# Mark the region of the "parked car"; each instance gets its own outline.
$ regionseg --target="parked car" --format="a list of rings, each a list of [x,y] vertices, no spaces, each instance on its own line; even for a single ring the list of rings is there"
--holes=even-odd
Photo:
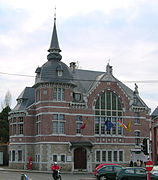
[[[113,165],[120,166],[118,164],[110,163],[103,163],[99,165],[95,168],[95,169],[94,173],[95,177],[98,170],[99,169],[103,166]]]
[[[154,166],[152,172],[151,170],[152,174],[157,175],[158,175],[158,166]]]
[[[147,178],[147,170],[144,168],[134,167],[136,168],[132,167],[134,168],[125,168],[120,171],[117,177],[117,180],[146,180]],[[158,180],[158,175],[153,175],[155,174],[150,173],[150,179],[153,180]]]
[[[123,167],[117,164],[107,164],[105,165],[104,165],[96,170],[96,176],[98,180],[116,180],[116,178],[118,174],[122,169]]]

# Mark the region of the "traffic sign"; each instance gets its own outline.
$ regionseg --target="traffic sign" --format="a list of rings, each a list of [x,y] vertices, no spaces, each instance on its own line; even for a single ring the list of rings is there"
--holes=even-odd
[[[153,165],[152,161],[148,160],[146,164],[146,169],[147,171],[151,171],[153,169]]]

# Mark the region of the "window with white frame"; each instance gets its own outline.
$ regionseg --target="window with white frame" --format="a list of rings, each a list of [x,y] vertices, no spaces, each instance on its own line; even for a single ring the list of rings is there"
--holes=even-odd
[[[96,162],[100,162],[101,160],[101,156],[100,158],[101,154],[101,151],[96,151]]]
[[[22,161],[23,159],[23,154],[22,150],[18,150],[18,161]]]
[[[119,162],[123,162],[123,151],[119,151]]]
[[[112,162],[112,151],[108,151],[108,162]]]
[[[135,132],[135,145],[138,146],[139,146],[140,142],[140,132],[141,131],[137,130]]]
[[[9,151],[9,161],[11,161],[12,151]]]
[[[39,135],[40,133],[40,116],[39,114],[36,118],[36,134]]]
[[[53,132],[51,133],[56,134],[64,134],[65,132],[65,115],[63,114],[53,114],[53,121],[52,119],[53,123],[52,122],[53,126]]]
[[[15,150],[12,150],[12,161],[15,161]]]
[[[81,133],[81,129],[82,121],[82,116],[81,115],[77,115],[76,118],[76,133],[79,134]]]
[[[124,159],[123,155],[123,151],[121,150],[96,150],[96,159],[95,157],[96,162],[104,163],[107,162],[123,162],[123,157]]]
[[[53,154],[52,158],[53,162],[57,162],[57,155],[55,154]]]
[[[59,101],[64,101],[65,97],[64,99],[65,93],[65,89],[63,88],[55,87],[54,90],[54,100]]]
[[[23,134],[23,126],[24,122],[23,121],[23,117],[19,117],[18,120],[18,134],[21,135]]]
[[[17,126],[16,117],[14,117],[12,123],[12,135],[16,135],[17,132],[16,131]]]
[[[62,156],[61,154],[61,162],[65,162],[66,158],[64,153]]]
[[[119,161],[117,160],[118,156],[118,151],[113,151],[113,161],[115,162]]]
[[[40,91],[41,90],[37,89],[36,94],[36,102],[40,101]]]
[[[139,112],[135,112],[135,124],[140,124]]]
[[[95,134],[98,135],[122,135],[123,131],[122,128],[119,123],[118,120],[123,121],[122,117],[123,115],[123,110],[120,98],[113,92],[109,90],[107,91],[102,93],[98,98],[95,105]],[[105,122],[108,121],[112,123],[113,125],[113,126],[110,130],[106,130],[106,127]]]
[[[16,135],[16,123],[14,123],[12,127],[13,127],[13,135]]]
[[[40,154],[36,154],[35,157],[35,162],[40,162]]]
[[[106,162],[106,151],[103,150],[102,153],[102,162]]]
[[[59,77],[60,76],[61,78],[62,74],[62,70],[58,70],[57,72]]]

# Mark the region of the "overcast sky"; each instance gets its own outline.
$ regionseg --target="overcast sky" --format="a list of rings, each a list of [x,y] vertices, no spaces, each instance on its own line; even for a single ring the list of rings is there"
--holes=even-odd
[[[47,60],[47,56],[53,28],[54,9],[56,6],[57,22],[57,26],[58,38],[62,57],[62,61],[68,65],[71,61],[79,62],[79,67],[83,69],[101,71],[106,71],[106,66],[110,58],[110,63],[113,67],[113,75],[133,90],[135,81],[137,83],[140,96],[151,110],[151,113],[158,105],[158,0],[55,0],[0,0],[0,102],[3,102],[6,92],[10,91],[12,98],[11,108],[15,106],[17,98],[26,86],[32,87],[34,83],[35,70],[38,66],[42,66]],[[29,75],[30,77],[1,74],[3,73]]]

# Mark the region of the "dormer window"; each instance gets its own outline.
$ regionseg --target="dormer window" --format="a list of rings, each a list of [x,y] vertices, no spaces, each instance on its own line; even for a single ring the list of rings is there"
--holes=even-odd
[[[58,71],[58,76],[62,76],[62,71]]]
[[[56,69],[57,72],[59,77],[63,76],[62,75],[63,69],[61,64],[59,64]]]
[[[74,100],[78,102],[81,101],[81,94],[79,93],[74,93],[73,96]]]
[[[17,103],[20,104],[23,102],[23,99],[17,99]]]

